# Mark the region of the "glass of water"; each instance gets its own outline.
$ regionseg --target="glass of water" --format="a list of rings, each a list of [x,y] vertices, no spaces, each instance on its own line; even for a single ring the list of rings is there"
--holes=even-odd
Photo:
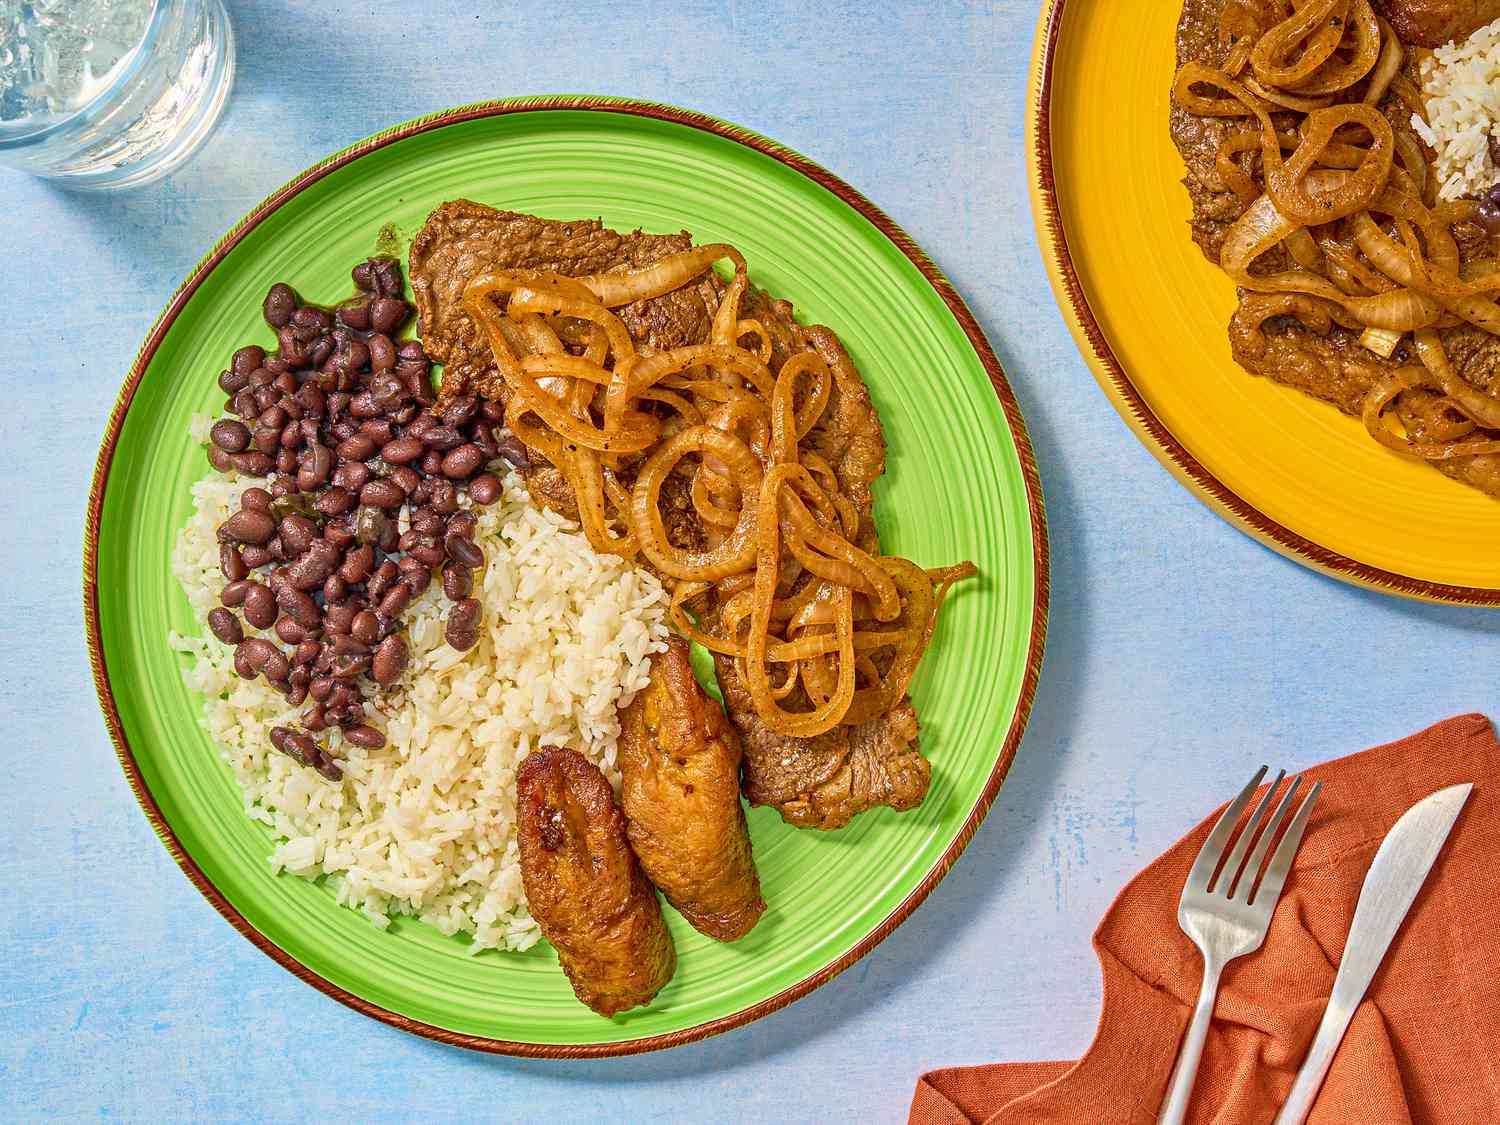
[[[234,74],[234,44],[223,0],[0,0],[0,162],[72,187],[97,189],[136,186],[163,176],[181,164],[210,133],[223,108]]]

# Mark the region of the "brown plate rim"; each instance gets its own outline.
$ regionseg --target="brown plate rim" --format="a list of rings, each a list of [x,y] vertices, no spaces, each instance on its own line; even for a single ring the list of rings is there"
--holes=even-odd
[[[1028,123],[1035,135],[1031,149],[1034,216],[1044,259],[1055,283],[1060,283],[1068,306],[1062,310],[1081,331],[1098,366],[1090,364],[1097,381],[1108,379],[1111,402],[1147,448],[1186,484],[1191,492],[1229,523],[1285,556],[1338,579],[1384,592],[1422,600],[1465,605],[1500,605],[1500,588],[1443,583],[1380,568],[1332,550],[1292,530],[1247,501],[1208,470],[1156,415],[1113,351],[1091,307],[1074,263],[1056,189],[1051,143],[1051,106],[1056,48],[1067,0],[1047,0],[1041,11],[1038,26],[1039,40],[1031,83],[1032,104],[1028,106]]]
[[[1042,664],[1050,591],[1048,540],[1039,474],[1020,408],[997,357],[965,303],[935,264],[899,226],[849,184],[805,157],[758,134],[701,113],[664,104],[604,96],[545,96],[474,103],[409,121],[368,137],[312,166],[262,201],[209,252],[182,283],[156,322],[136,358],[110,416],[96,464],[87,511],[84,545],[84,606],[88,649],[95,687],[114,747],[133,793],[161,841],[194,885],[236,930],[295,977],[354,1010],[409,1033],[454,1046],[510,1056],[578,1059],[629,1055],[683,1045],[741,1026],[783,1008],[839,974],[876,946],[915,910],[953,865],[977,831],[1008,772],[1029,717]],[[916,266],[955,316],[985,369],[1003,409],[1018,454],[1027,493],[1035,575],[1032,626],[1018,705],[981,795],[952,843],[916,888],[845,955],[783,991],[735,1013],[673,1032],[617,1042],[592,1044],[534,1044],[456,1032],[396,1013],[351,993],[308,968],[262,934],[223,896],[182,846],[145,783],[122,726],[103,657],[97,583],[99,530],[108,475],[124,418],[147,366],[179,313],[216,266],[251,231],[287,201],[323,177],[373,151],[404,138],[475,118],[554,110],[575,110],[639,116],[683,125],[735,141],[783,163],[827,189],[870,221]]]

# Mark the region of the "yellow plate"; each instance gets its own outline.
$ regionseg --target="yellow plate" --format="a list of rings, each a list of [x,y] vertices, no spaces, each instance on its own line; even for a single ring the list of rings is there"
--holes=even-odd
[[[1192,491],[1223,517],[1289,558],[1351,582],[1415,598],[1500,605],[1500,502],[1372,442],[1359,422],[1308,396],[1246,373],[1231,358],[1225,327],[1234,304],[1233,283],[1190,242],[1184,168],[1168,134],[1169,91],[1174,69],[1179,0],[1142,4],[1108,0],[1047,0],[1038,27],[1028,108],[1028,148],[1033,212],[1053,288],[1071,331],[1100,384],[1142,442]]]

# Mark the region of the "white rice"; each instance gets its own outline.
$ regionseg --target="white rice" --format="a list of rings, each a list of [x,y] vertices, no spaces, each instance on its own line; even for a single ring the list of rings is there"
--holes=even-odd
[[[1420,67],[1427,121],[1414,113],[1411,124],[1427,145],[1437,153],[1436,173],[1441,183],[1437,196],[1445,201],[1479,195],[1500,180],[1500,171],[1490,157],[1488,139],[1500,135],[1500,19],[1474,32],[1467,40],[1438,48]]]
[[[524,904],[514,823],[515,768],[531,749],[544,743],[571,746],[595,761],[618,788],[616,711],[647,683],[650,654],[664,649],[666,596],[655,578],[614,558],[597,555],[573,526],[533,506],[513,475],[500,503],[477,512],[476,540],[488,559],[474,594],[485,607],[479,643],[463,654],[443,642],[446,601],[435,583],[409,606],[404,622],[413,657],[402,680],[367,705],[368,722],[386,732],[386,746],[370,752],[333,737],[345,769],[342,783],[330,782],[269,747],[268,728],[294,722],[297,714],[263,679],[243,681],[233,672],[232,649],[209,636],[170,636],[171,647],[186,656],[185,681],[204,698],[203,725],[239,782],[248,815],[268,826],[279,840],[269,858],[274,869],[311,879],[327,875],[340,903],[361,910],[381,928],[396,914],[413,914],[447,934],[471,934],[470,951],[528,948],[540,935]],[[215,532],[246,485],[215,475],[192,486],[196,512],[179,534],[172,567],[200,621],[214,605],[221,585]]]

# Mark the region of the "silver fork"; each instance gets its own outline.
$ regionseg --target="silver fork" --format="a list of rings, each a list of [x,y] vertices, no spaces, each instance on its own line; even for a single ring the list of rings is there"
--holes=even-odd
[[[1263,942],[1320,787],[1316,783],[1298,807],[1259,881],[1255,878],[1301,783],[1300,775],[1293,778],[1262,830],[1261,823],[1286,772],[1280,770],[1237,838],[1226,860],[1224,853],[1240,817],[1267,771],[1263,765],[1221,816],[1200,851],[1187,878],[1179,908],[1179,925],[1203,954],[1204,972],[1199,997],[1176,1063],[1158,1119],[1158,1125],[1179,1125],[1184,1120],[1215,1004],[1220,977],[1228,962],[1258,949]]]

